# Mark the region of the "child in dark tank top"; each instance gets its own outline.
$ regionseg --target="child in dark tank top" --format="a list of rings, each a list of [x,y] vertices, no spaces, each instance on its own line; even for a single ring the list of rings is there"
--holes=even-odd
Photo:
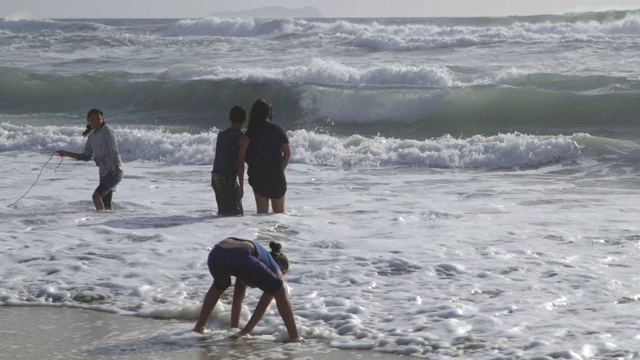
[[[211,180],[211,186],[214,190],[218,207],[218,215],[225,216],[243,215],[243,210],[241,201],[244,194],[244,160],[248,144],[248,138],[241,129],[246,119],[246,111],[240,106],[235,105],[230,111],[229,116],[230,127],[218,133],[216,144],[215,155]]]

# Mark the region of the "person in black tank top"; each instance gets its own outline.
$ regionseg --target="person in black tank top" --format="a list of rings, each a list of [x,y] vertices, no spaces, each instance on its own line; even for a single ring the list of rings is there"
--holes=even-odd
[[[240,106],[234,106],[230,111],[229,115],[230,127],[220,132],[217,137],[215,152],[215,156],[211,180],[211,186],[215,193],[219,216],[228,216],[243,215],[242,200],[244,193],[243,187],[244,179],[244,161],[248,144],[248,137],[243,133],[242,128],[246,118],[246,111]]]

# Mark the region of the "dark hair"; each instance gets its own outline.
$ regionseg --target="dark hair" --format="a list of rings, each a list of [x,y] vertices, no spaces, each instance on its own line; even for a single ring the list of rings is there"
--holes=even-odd
[[[100,109],[94,108],[88,112],[86,117],[88,122],[88,118],[92,115],[97,114],[102,117],[103,117],[103,113]],[[86,127],[87,128],[83,131],[82,136],[85,137],[93,130],[91,125],[87,123]]]
[[[259,137],[260,131],[263,125],[272,118],[273,114],[273,108],[271,104],[267,100],[261,99],[257,99],[254,103],[250,111],[249,117],[248,128],[253,139],[250,138],[250,140],[255,140],[255,138]]]
[[[246,119],[246,112],[244,108],[238,105],[232,107],[229,113],[229,117],[230,121],[237,124],[238,123],[243,123]]]
[[[87,124],[86,127],[87,128],[83,131],[82,136],[85,137],[93,130],[91,125],[89,124]]]
[[[101,116],[102,117],[104,117],[103,113],[100,109],[94,108],[87,113],[87,119],[92,115],[97,114]]]
[[[289,263],[287,257],[281,252],[282,246],[281,244],[275,241],[272,241],[268,244],[271,249],[270,254],[279,266],[281,271],[282,271],[283,275],[287,272],[289,267]]]

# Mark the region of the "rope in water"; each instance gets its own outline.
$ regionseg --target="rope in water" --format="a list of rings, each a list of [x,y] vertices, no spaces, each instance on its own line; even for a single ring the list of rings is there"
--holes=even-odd
[[[40,178],[44,169],[57,153],[58,152],[51,154],[51,156],[45,163],[41,168],[39,172],[35,181],[24,194],[13,203],[6,206],[8,207],[12,207],[17,208],[17,203],[29,193],[32,188],[36,185]],[[57,173],[57,169],[61,164],[64,158],[65,157],[61,157],[60,163],[55,167],[54,171]]]

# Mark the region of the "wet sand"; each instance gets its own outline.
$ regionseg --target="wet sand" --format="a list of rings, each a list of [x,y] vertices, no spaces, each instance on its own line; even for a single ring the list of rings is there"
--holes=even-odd
[[[309,340],[303,344],[284,344],[258,336],[246,339],[233,340],[198,335],[191,331],[192,324],[184,321],[168,320],[155,320],[82,309],[45,306],[0,306],[0,358],[20,360],[33,359],[146,359],[206,360],[221,359],[311,359],[315,360],[334,359],[362,359],[385,360],[408,358],[367,350],[343,350],[332,348],[320,341]]]

